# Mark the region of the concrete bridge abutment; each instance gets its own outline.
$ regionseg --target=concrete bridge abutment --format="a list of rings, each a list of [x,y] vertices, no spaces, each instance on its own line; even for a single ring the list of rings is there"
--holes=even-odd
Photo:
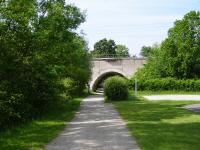
[[[146,64],[146,59],[144,58],[97,58],[92,60],[92,77],[90,83],[90,89],[94,91],[95,91],[100,81],[108,76],[117,75],[123,76],[129,79],[136,73],[139,68],[143,67],[144,64]]]

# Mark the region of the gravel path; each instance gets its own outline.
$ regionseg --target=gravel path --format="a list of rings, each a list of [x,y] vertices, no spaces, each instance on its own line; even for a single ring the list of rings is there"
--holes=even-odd
[[[200,95],[152,95],[150,96],[144,96],[144,98],[146,98],[148,100],[153,100],[151,101],[160,100],[171,100],[182,101],[186,101],[190,100],[195,101],[200,101]]]
[[[191,111],[200,113],[200,104],[192,104],[194,105],[190,105],[183,107]]]
[[[134,138],[130,135],[123,120],[119,116],[118,112],[114,108],[112,104],[105,104],[103,101],[103,97],[99,95],[100,96],[91,96],[87,98],[82,102],[80,111],[77,114],[75,118],[59,136],[48,145],[45,150],[140,150],[140,149]]]

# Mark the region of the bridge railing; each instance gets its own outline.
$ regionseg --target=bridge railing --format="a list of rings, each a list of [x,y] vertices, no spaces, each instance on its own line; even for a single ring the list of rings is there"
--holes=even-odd
[[[92,57],[95,58],[130,58],[130,56],[128,55],[114,54],[92,54]]]

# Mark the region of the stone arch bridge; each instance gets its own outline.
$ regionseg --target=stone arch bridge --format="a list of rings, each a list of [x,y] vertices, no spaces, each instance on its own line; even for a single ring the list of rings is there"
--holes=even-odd
[[[90,89],[94,91],[98,88],[99,84],[100,84],[107,78],[114,75],[118,75],[123,76],[129,79],[134,75],[134,73],[146,63],[146,59],[144,58],[94,58],[92,61],[92,77],[90,83]]]

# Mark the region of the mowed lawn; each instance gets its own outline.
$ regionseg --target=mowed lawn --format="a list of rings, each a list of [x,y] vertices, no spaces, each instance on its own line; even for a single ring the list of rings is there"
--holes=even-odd
[[[124,120],[127,122],[127,126],[132,134],[135,136],[138,143],[143,150],[200,150],[200,114],[194,113],[180,107],[189,104],[199,103],[198,102],[174,101],[162,101],[152,102],[142,99],[141,97],[135,98],[131,97],[129,101],[112,102],[116,107]]]
[[[74,116],[80,105],[80,103],[83,98],[77,98],[77,99],[62,104],[62,105],[52,107],[55,109],[50,110],[48,114],[41,119],[30,122],[25,124],[20,127],[15,127],[9,130],[2,132],[0,132],[0,150],[40,150],[44,148],[46,144],[56,137],[65,127],[67,122],[71,121],[71,120]]]

